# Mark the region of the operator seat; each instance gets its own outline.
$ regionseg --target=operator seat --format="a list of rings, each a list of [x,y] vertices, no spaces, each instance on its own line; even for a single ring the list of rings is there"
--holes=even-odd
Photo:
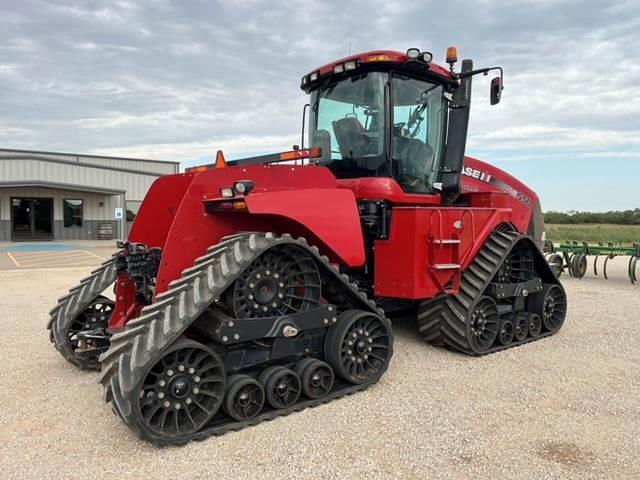
[[[394,139],[394,159],[398,161],[398,177],[402,186],[405,191],[426,191],[426,186],[427,176],[431,174],[433,163],[433,150],[431,146],[418,139],[396,136]]]
[[[364,128],[358,119],[354,117],[346,117],[331,123],[333,128],[336,140],[343,158],[360,157],[367,155],[369,151],[370,140],[364,132]]]

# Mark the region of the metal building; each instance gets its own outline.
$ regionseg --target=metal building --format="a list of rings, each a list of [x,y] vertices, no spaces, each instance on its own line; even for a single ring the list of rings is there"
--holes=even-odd
[[[133,219],[149,187],[160,176],[179,172],[179,163],[154,160],[135,159],[64,153],[0,149],[0,241],[43,240],[73,240],[122,238],[126,236],[127,226]]]

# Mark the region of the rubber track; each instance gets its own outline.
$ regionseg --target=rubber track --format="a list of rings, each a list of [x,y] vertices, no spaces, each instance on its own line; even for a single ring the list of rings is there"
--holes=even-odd
[[[513,247],[526,236],[512,231],[495,231],[487,240],[472,263],[463,274],[458,294],[447,297],[443,303],[443,307],[439,317],[441,341],[447,347],[469,355],[478,356],[487,354],[528,343],[551,335],[557,332],[544,332],[536,337],[529,337],[520,342],[514,342],[506,346],[496,345],[481,353],[475,352],[467,337],[467,319],[478,298],[483,294],[500,267]]]
[[[75,357],[68,344],[66,332],[70,324],[75,318],[80,313],[101,293],[117,279],[116,262],[116,257],[120,255],[119,251],[87,277],[81,280],[79,285],[71,289],[67,295],[59,298],[58,303],[50,312],[50,317],[47,327],[50,333],[50,340],[66,360],[81,369],[96,370],[100,368],[100,362],[86,362]]]
[[[142,310],[139,317],[127,323],[125,330],[111,337],[111,348],[101,356],[102,370],[99,380],[104,388],[104,400],[112,404],[113,409],[138,436],[157,444],[183,444],[192,439],[202,439],[208,436],[238,429],[310,406],[320,404],[331,399],[366,388],[367,384],[334,392],[324,399],[297,404],[288,409],[267,413],[245,422],[236,422],[214,427],[207,427],[188,438],[182,438],[170,441],[152,436],[142,428],[137,419],[138,412],[134,403],[138,393],[136,389],[149,366],[160,358],[163,351],[177,340],[208,306],[217,301],[220,296],[255,259],[268,249],[278,245],[293,245],[306,250],[316,261],[324,276],[329,275],[332,282],[341,284],[350,304],[356,308],[366,309],[384,318],[384,313],[354,283],[350,283],[348,275],[340,274],[337,268],[330,264],[327,257],[319,254],[317,247],[310,246],[304,238],[293,239],[289,234],[278,237],[271,233],[239,234],[224,238],[220,243],[210,248],[206,254],[196,260],[194,266],[183,271],[181,278],[170,283],[168,290],[157,296],[155,302]]]
[[[424,340],[433,345],[440,346],[444,346],[441,330],[441,316],[446,296],[441,296],[434,299],[421,302],[418,307],[417,314],[418,329],[420,334]]]

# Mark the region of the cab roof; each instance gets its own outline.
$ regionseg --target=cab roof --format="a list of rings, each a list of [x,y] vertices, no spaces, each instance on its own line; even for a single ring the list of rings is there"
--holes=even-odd
[[[336,67],[344,69],[339,73],[344,73],[345,64],[356,64],[354,72],[358,70],[390,70],[396,68],[407,70],[450,84],[457,84],[457,80],[449,70],[437,64],[419,59],[409,59],[405,53],[391,50],[374,50],[348,56],[334,61],[310,72],[302,78],[301,88],[308,92],[318,85],[321,78],[336,74]]]

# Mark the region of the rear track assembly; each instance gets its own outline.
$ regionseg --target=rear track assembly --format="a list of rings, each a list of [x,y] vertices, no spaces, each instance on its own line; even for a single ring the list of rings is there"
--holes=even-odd
[[[100,378],[105,390],[105,399],[132,430],[141,437],[157,444],[181,444],[238,429],[322,403],[365,389],[376,382],[386,370],[392,354],[393,340],[390,323],[372,301],[322,256],[302,238],[294,239],[287,235],[278,238],[272,234],[252,233],[226,237],[203,256],[150,305],[143,309],[140,316],[127,324],[124,331],[111,337],[111,347],[101,358],[103,369]],[[322,279],[322,298],[329,302],[318,307],[337,312],[325,319],[320,330],[325,339],[324,349],[314,354],[322,357],[326,353],[329,364],[296,354],[269,364],[256,381],[255,370],[237,371],[227,379],[225,374],[207,374],[206,379],[199,373],[205,364],[210,371],[218,371],[216,365],[221,365],[219,354],[225,356],[233,347],[233,339],[225,335],[219,342],[199,344],[183,336],[201,316],[206,319],[222,300],[225,292],[232,292],[232,305],[246,316],[246,310],[238,300],[238,290],[262,278],[252,266],[268,250],[290,247],[305,252],[315,263]],[[278,287],[265,282],[260,293],[273,296]],[[300,394],[300,378],[310,381],[302,389],[307,395]],[[203,394],[211,398],[208,405],[199,406]],[[250,321],[241,319],[222,322],[226,325]],[[291,329],[283,335],[295,338],[297,331]],[[314,292],[311,303],[305,300],[311,309],[317,297]],[[176,426],[164,427],[165,422]],[[281,306],[274,302],[275,310]],[[234,283],[241,278],[242,284]]]

